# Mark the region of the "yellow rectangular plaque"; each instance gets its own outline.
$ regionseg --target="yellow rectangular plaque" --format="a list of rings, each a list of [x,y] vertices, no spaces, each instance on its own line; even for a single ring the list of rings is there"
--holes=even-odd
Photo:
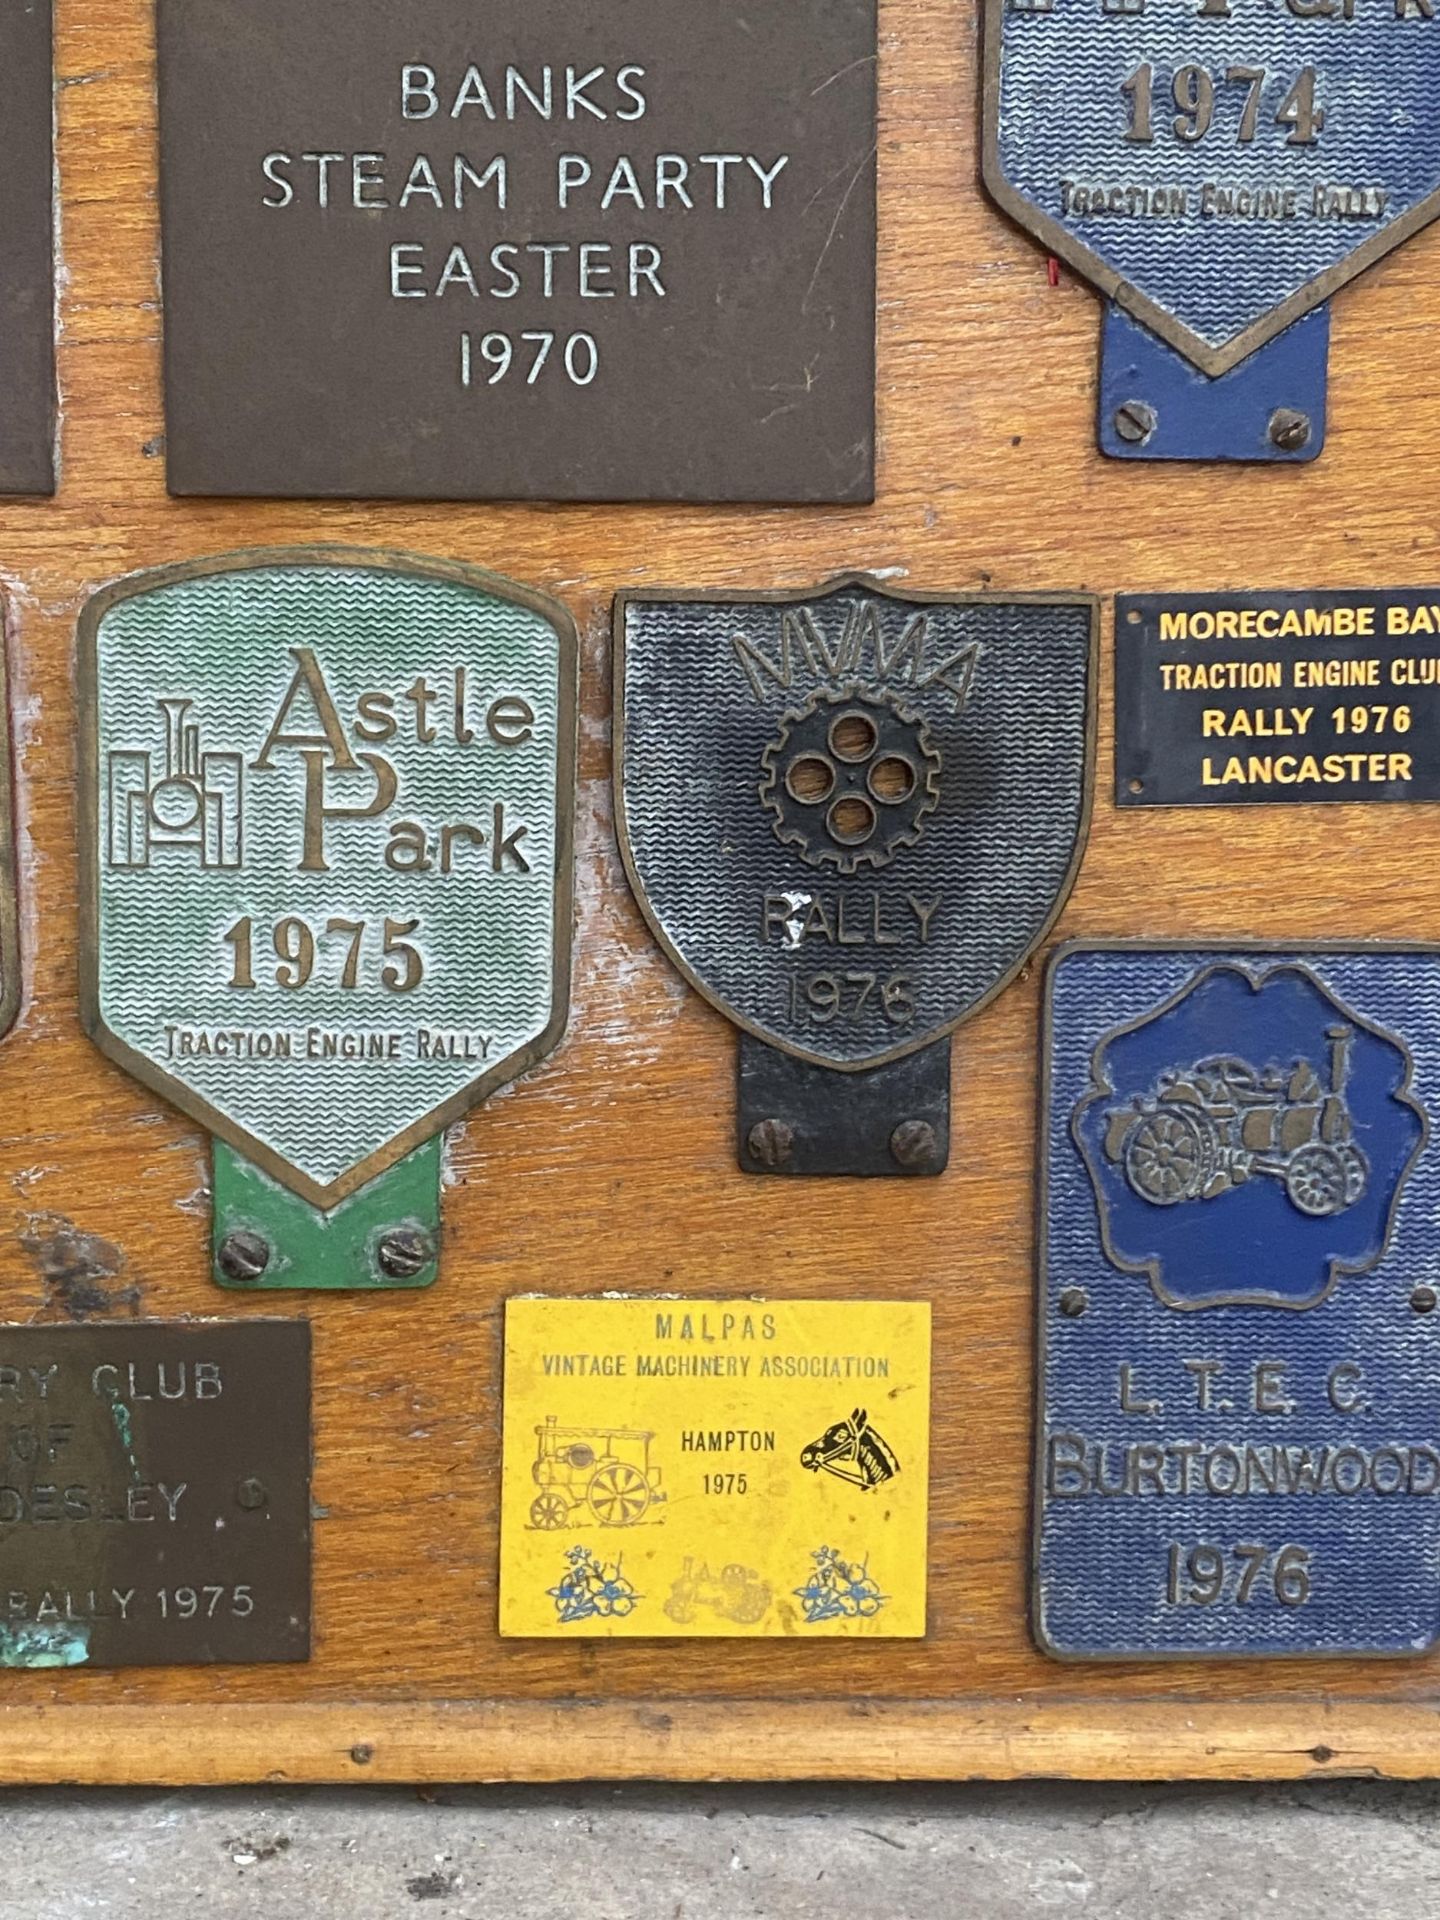
[[[516,1298],[507,1303],[500,1601],[501,1635],[527,1637],[923,1637],[925,1628],[931,1307],[907,1302]]]

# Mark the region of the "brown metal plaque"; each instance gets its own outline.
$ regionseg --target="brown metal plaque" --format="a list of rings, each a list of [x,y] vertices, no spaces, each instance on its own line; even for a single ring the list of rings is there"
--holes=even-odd
[[[7,608],[0,596],[0,1038],[9,1032],[17,1017],[22,999],[22,969],[19,932],[18,868],[15,828],[12,721],[9,697],[9,674],[7,652],[3,639]]]
[[[310,1656],[310,1329],[305,1321],[261,1321],[0,1327],[0,1666],[13,1669],[304,1661]]]
[[[491,499],[867,502],[873,497],[876,0],[723,0],[698,8],[681,0],[496,0],[484,9],[451,0],[159,0],[161,150],[169,487],[178,494]]]
[[[51,0],[28,0],[0,11],[0,68],[5,75],[4,112],[0,119],[0,161],[6,188],[0,199],[0,256],[6,264],[0,300],[0,494],[50,495],[55,483],[53,200],[54,192]]]

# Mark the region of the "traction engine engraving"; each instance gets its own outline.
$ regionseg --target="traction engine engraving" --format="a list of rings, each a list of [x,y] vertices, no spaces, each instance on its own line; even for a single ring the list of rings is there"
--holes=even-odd
[[[629,1526],[640,1523],[651,1509],[665,1501],[660,1469],[650,1464],[650,1447],[656,1435],[640,1429],[561,1427],[552,1415],[537,1432],[538,1447],[531,1474],[539,1490],[530,1508],[530,1525],[546,1531],[577,1525]]]
[[[152,779],[152,755],[147,749],[114,749],[107,754],[108,850],[111,869],[148,869],[155,850],[166,846],[194,850],[203,869],[238,869],[242,864],[243,757],[235,751],[201,752],[199,723],[189,718],[195,702],[188,698],[162,698],[156,701],[162,717],[164,740],[163,769]]]
[[[1259,1072],[1242,1060],[1222,1055],[1162,1074],[1155,1091],[1109,1113],[1104,1152],[1112,1164],[1122,1166],[1128,1186],[1144,1201],[1163,1207],[1216,1199],[1260,1174],[1279,1180],[1298,1211],[1318,1219],[1342,1213],[1365,1195],[1370,1164],[1353,1139],[1353,1120],[1343,1097],[1355,1029],[1341,1024],[1326,1030],[1331,1049],[1329,1090],[1308,1060],[1298,1060],[1288,1073],[1276,1065]]]

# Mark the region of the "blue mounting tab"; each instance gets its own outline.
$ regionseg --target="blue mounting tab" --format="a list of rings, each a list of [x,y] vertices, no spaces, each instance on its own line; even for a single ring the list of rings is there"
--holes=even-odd
[[[1325,440],[1330,312],[1328,303],[1312,310],[1229,372],[1212,378],[1112,302],[1106,309],[1099,388],[1099,445],[1107,457],[1130,460],[1308,463],[1319,456]]]

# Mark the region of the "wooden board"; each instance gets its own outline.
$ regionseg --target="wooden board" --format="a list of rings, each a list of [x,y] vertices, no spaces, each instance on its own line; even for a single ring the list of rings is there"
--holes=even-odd
[[[734,1035],[654,951],[619,871],[609,803],[609,599],[620,585],[800,586],[857,564],[930,588],[1137,590],[1428,583],[1440,577],[1430,475],[1440,419],[1429,341],[1440,318],[1440,231],[1431,230],[1337,301],[1330,445],[1317,467],[1284,471],[1106,465],[1092,449],[1099,305],[993,211],[977,185],[975,11],[949,0],[887,0],[882,10],[880,500],[874,510],[569,509],[170,501],[163,485],[152,22],[147,0],[58,0],[64,478],[55,503],[0,504],[0,550],[18,722],[27,1000],[0,1053],[0,1311],[14,1321],[61,1318],[99,1291],[114,1316],[246,1312],[207,1280],[207,1142],[89,1046],[76,1018],[73,628],[84,594],[120,572],[243,546],[345,540],[469,560],[542,586],[570,603],[585,635],[578,928],[573,1026],[554,1057],[454,1136],[442,1279],[425,1295],[267,1297],[265,1311],[312,1315],[316,1350],[316,1651],[308,1667],[7,1674],[0,1699],[0,1780],[195,1781],[615,1776],[1416,1775],[1440,1771],[1440,1654],[1426,1662],[1058,1668],[1034,1651],[1026,1627],[1038,965],[957,1038],[952,1169],[937,1182],[827,1184],[743,1180],[732,1162]],[[929,1639],[915,1643],[502,1643],[495,1633],[501,1304],[511,1292],[622,1288],[739,1295],[760,1285],[777,1296],[928,1297],[934,1301],[934,1436]],[[1057,935],[1433,937],[1440,921],[1440,810],[1402,806],[1117,815],[1110,798],[1108,628],[1100,771],[1090,853]]]

